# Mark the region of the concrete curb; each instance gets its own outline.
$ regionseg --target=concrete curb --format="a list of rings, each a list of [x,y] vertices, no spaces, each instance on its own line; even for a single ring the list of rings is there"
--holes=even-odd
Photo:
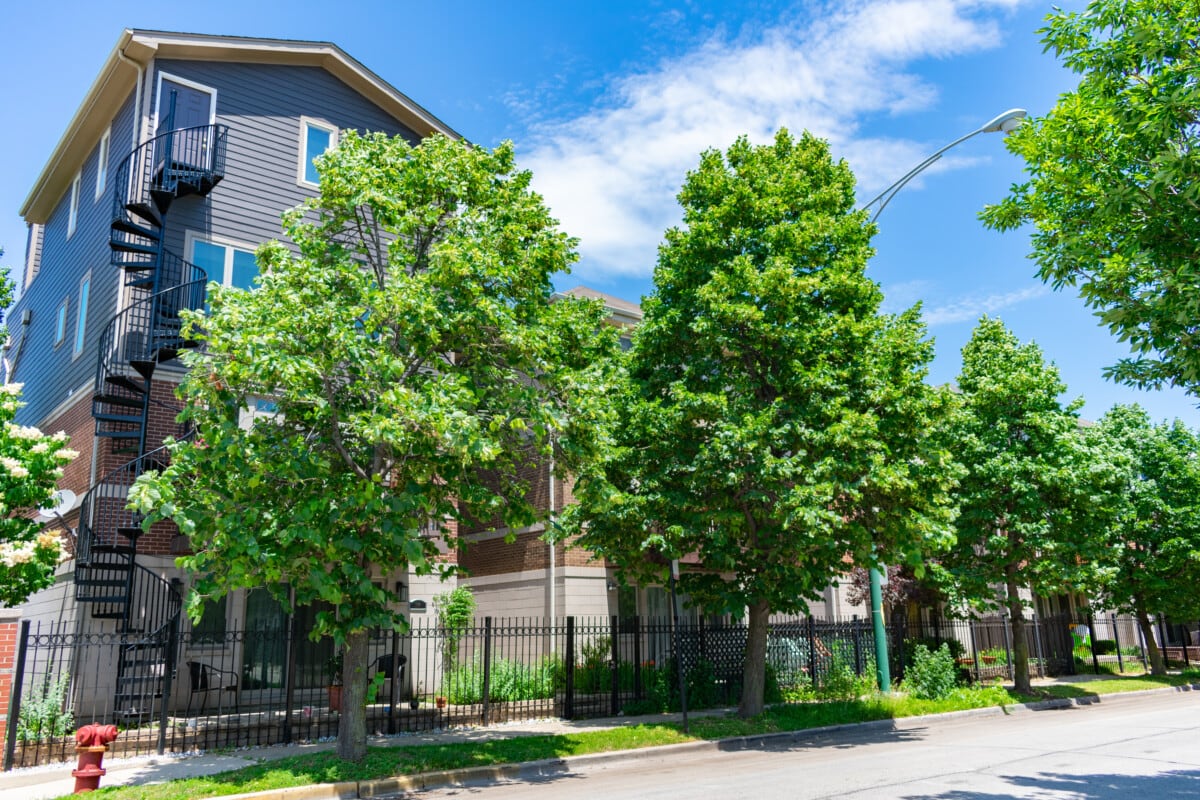
[[[223,796],[223,800],[352,800],[384,797],[401,793],[499,780],[542,777],[559,774],[587,765],[634,761],[665,757],[678,753],[740,751],[801,742],[844,731],[916,727],[924,723],[974,717],[1001,716],[1128,701],[1150,696],[1200,691],[1200,682],[1178,686],[1083,697],[1056,699],[1007,707],[995,706],[984,708],[858,723],[848,723],[801,730],[668,745],[510,764],[466,768],[368,781],[315,785]]]

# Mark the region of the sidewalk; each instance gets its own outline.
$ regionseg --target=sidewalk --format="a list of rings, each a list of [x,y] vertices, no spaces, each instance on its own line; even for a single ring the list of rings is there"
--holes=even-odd
[[[270,760],[330,750],[336,746],[332,741],[314,744],[272,746],[218,754],[149,756],[121,759],[105,759],[104,766],[108,771],[101,781],[101,787],[134,784],[156,783],[174,779],[206,776]],[[471,741],[484,741],[539,735],[550,735],[602,730],[633,725],[681,720],[681,714],[671,713],[634,717],[620,717],[578,721],[555,719],[535,720],[473,728],[461,728],[388,737],[380,736],[369,737],[369,746],[421,745]],[[73,763],[49,765],[0,773],[0,800],[48,800],[70,794],[74,790]],[[1084,674],[1034,680],[1035,685],[1075,684],[1110,677]],[[690,713],[691,718],[725,713],[731,709],[712,709]],[[1143,691],[1105,696],[1111,698],[1142,695]],[[1156,689],[1149,692],[1169,692],[1173,689]],[[974,712],[953,712],[952,716]],[[996,709],[978,709],[976,711],[988,712]]]

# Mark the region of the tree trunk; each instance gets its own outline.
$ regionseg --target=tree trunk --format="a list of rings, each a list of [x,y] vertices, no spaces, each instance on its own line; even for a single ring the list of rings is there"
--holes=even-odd
[[[748,636],[743,669],[743,690],[739,710],[739,717],[748,718],[761,714],[764,708],[765,672],[769,609],[768,602],[760,601],[749,606]]]
[[[343,693],[338,732],[337,757],[347,761],[360,761],[366,756],[366,692],[368,683],[367,676],[367,631],[356,631],[347,637],[343,666]]]
[[[1020,597],[1017,579],[1017,564],[1010,564],[1006,569],[1006,587],[1012,635],[1014,690],[1019,693],[1032,694],[1030,678],[1028,645],[1025,632],[1024,608]]]
[[[1136,613],[1137,621],[1147,648],[1152,675],[1165,676],[1167,672],[1162,652],[1155,641],[1153,629],[1148,615],[1145,611],[1141,602],[1136,601]]]

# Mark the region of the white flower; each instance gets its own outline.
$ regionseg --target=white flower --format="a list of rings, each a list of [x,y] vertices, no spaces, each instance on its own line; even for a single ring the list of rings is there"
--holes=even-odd
[[[3,393],[14,396],[19,395],[23,388],[23,383],[9,383],[4,385],[0,389]]]
[[[35,551],[35,543],[31,542],[26,542],[18,545],[5,544],[0,547],[0,561],[10,568],[22,563],[26,563],[34,559]]]
[[[7,425],[9,435],[16,439],[33,440],[41,440],[42,434],[38,428],[30,426],[24,426],[9,422]]]
[[[13,476],[19,478],[27,477],[29,474],[28,470],[21,462],[14,458],[10,457],[0,457],[0,465],[3,465],[8,472]]]
[[[49,444],[45,441],[41,441],[31,447],[31,452],[35,454],[46,454],[49,450]]]

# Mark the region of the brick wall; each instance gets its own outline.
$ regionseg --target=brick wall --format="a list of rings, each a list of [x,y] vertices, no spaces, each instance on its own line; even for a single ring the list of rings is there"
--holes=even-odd
[[[0,721],[0,742],[4,741],[7,731],[8,715],[15,669],[17,649],[17,640],[19,632],[20,622],[18,618],[10,615],[0,617],[0,706],[4,711],[4,717]]]

